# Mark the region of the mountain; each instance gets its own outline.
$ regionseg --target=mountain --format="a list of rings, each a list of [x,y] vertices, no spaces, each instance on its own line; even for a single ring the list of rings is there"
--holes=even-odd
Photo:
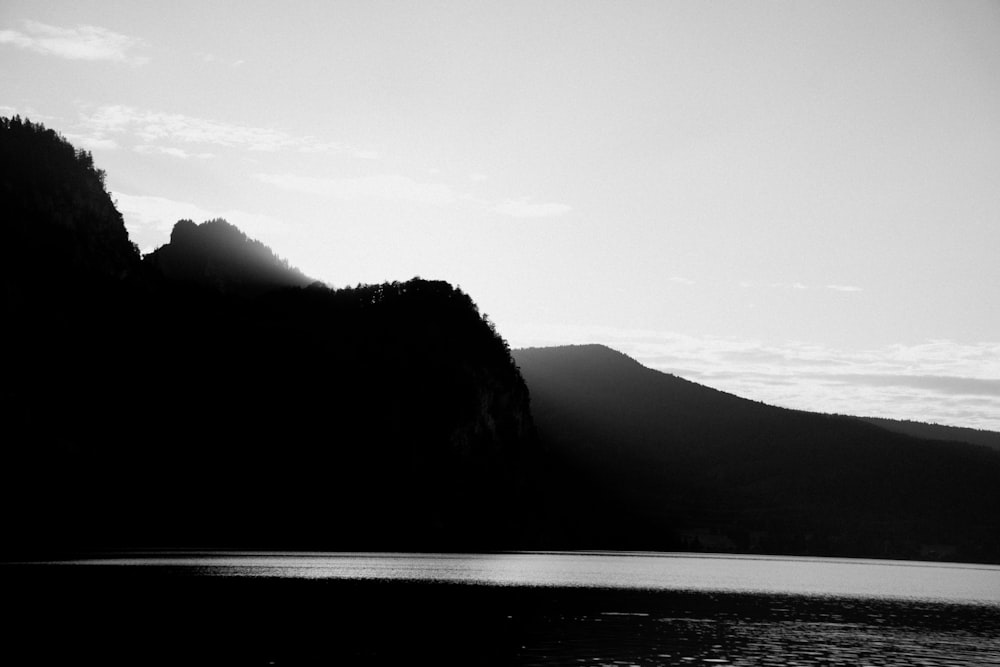
[[[469,295],[443,281],[413,280],[335,290],[312,281],[226,221],[178,222],[167,245],[141,259],[91,157],[40,125],[14,118],[0,121],[0,187],[5,367],[0,382],[4,484],[0,485],[0,533],[6,558],[110,549],[187,548],[346,550],[486,550],[515,548],[674,549],[1000,561],[1000,454],[986,447],[915,437],[855,418],[786,410],[749,401],[644,367],[601,345],[523,350],[513,353]]]
[[[314,282],[300,271],[275,255],[272,250],[262,243],[247,236],[235,226],[222,219],[216,219],[197,224],[190,220],[181,220],[174,225],[169,242],[144,257],[142,261],[171,282],[207,289],[212,289],[224,294],[255,296],[275,288],[288,287],[302,287]]]
[[[532,412],[542,443],[550,453],[555,517],[564,543],[586,548],[680,549],[884,557],[944,557],[1000,561],[1000,454],[980,446],[913,438],[852,418],[777,408],[741,398],[644,367],[619,352],[597,345],[515,350],[514,356],[531,392]]]
[[[915,437],[924,439],[952,441],[984,446],[1000,451],[1000,432],[986,430],[926,423],[907,420],[897,420],[884,418],[865,417],[858,418],[893,432],[902,433]]]
[[[112,534],[127,534],[131,542],[320,549],[472,549],[516,540],[525,513],[533,442],[526,388],[503,342],[482,318],[469,297],[445,282],[417,280],[334,291],[318,285],[275,291],[250,300],[209,292],[162,299],[153,311],[145,313],[140,326],[157,351],[143,372],[140,393],[125,399],[124,410],[143,426],[140,452],[132,438],[105,443],[96,454],[112,468],[124,461],[149,473],[117,485],[115,497],[107,498]],[[124,485],[130,506],[117,502]]]
[[[31,301],[36,288],[52,292],[52,285],[59,285],[61,294],[80,284],[86,289],[93,282],[118,280],[136,270],[140,257],[138,250],[129,239],[121,216],[104,187],[104,173],[95,167],[90,152],[76,149],[56,132],[16,116],[0,118],[0,215],[2,219],[0,251],[0,278],[5,296],[9,303]]]
[[[141,548],[472,550],[522,545],[533,516],[538,452],[525,387],[507,346],[469,296],[445,282],[420,280],[335,290],[313,282],[226,221],[178,222],[168,244],[141,261],[90,157],[40,125],[17,119],[0,124],[6,214],[0,220],[5,257],[3,298],[5,365],[2,382],[4,484],[0,486],[0,528],[6,557]]]

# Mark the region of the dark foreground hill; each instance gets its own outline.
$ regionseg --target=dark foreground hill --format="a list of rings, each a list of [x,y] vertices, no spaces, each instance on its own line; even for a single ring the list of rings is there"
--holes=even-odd
[[[531,391],[533,416],[541,439],[552,454],[555,511],[565,541],[585,548],[694,549],[832,555],[946,558],[1000,561],[1000,455],[984,447],[908,437],[853,418],[782,409],[750,401],[644,367],[624,355],[601,345],[515,350],[514,355]]]
[[[444,282],[421,280],[336,290],[314,283],[224,221],[177,223],[170,244],[141,261],[90,157],[44,127],[14,118],[0,125],[3,250],[4,373],[2,378],[3,482],[0,492],[0,538],[8,555],[109,548],[404,549],[476,549],[518,545],[533,513],[529,493],[536,450],[526,388],[504,342],[466,294]]]

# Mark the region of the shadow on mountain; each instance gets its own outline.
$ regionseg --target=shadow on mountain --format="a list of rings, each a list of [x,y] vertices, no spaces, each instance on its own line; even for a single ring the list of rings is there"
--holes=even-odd
[[[1000,455],[982,446],[911,438],[853,418],[782,409],[747,400],[644,367],[624,355],[601,345],[515,350],[514,355],[531,391],[533,415],[542,441],[552,453],[553,482],[559,486],[553,504],[566,542],[585,548],[672,549],[882,557],[935,558],[997,561],[1000,557]]]

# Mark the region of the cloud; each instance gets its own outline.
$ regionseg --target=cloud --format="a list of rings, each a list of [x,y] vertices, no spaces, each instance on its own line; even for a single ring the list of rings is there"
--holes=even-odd
[[[44,54],[75,60],[119,62],[136,66],[144,64],[149,61],[147,57],[132,55],[132,51],[145,44],[142,40],[126,36],[101,27],[89,25],[80,25],[74,28],[63,28],[32,21],[23,21],[24,31],[8,30],[0,30],[0,44],[6,44]]]
[[[169,141],[245,148],[258,151],[271,151],[300,145],[304,141],[279,130],[212,121],[179,114],[140,110],[133,107],[121,105],[102,106],[84,120],[84,125],[104,134],[131,134],[148,144],[157,141]]]
[[[936,393],[966,396],[1000,397],[1000,379],[988,379],[969,377],[888,374],[880,375],[854,373],[852,374],[832,374],[815,376],[819,379],[850,385],[861,384],[877,387],[907,387],[925,390]]]
[[[564,215],[573,209],[570,206],[559,203],[531,203],[522,199],[518,200],[508,200],[495,206],[495,211],[517,218],[537,218],[556,217]]]
[[[384,175],[339,179],[322,178],[284,174],[257,174],[259,180],[284,190],[331,197],[346,200],[354,200],[370,198],[402,201],[440,206],[446,206],[456,203],[460,198],[449,185],[434,183],[421,183],[407,177],[398,175]]]
[[[101,136],[93,136],[67,133],[66,137],[76,145],[89,150],[115,150],[119,148],[118,143],[113,139]]]
[[[162,154],[182,159],[196,158],[201,159],[209,159],[215,157],[213,153],[190,153],[181,148],[155,145],[143,145],[134,146],[134,151],[146,154]]]
[[[83,114],[80,122],[90,135],[98,138],[127,137],[139,142],[148,152],[157,146],[160,152],[179,156],[176,144],[227,147],[259,152],[273,152],[281,150],[352,155],[364,159],[378,158],[378,153],[352,147],[336,142],[322,141],[310,136],[299,136],[277,129],[211,120],[180,114],[146,110],[126,105],[105,105]],[[196,155],[204,155],[204,150]]]
[[[896,344],[873,349],[849,350],[791,341],[779,345],[728,337],[695,337],[672,332],[604,327],[535,326],[503,331],[513,346],[602,343],[628,354],[646,366],[684,377],[733,394],[780,406],[830,413],[888,417],[1000,430],[1000,342],[961,343],[938,339],[914,344]]]

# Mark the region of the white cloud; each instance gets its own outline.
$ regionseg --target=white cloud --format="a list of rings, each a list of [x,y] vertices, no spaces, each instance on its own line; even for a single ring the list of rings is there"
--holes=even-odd
[[[134,147],[133,151],[146,154],[162,154],[182,159],[196,158],[199,159],[209,159],[215,157],[212,153],[190,153],[180,148],[174,147],[142,144]]]
[[[859,292],[863,291],[863,288],[855,286],[849,285],[842,285],[832,284],[830,285],[826,285],[827,289],[836,291],[845,292]]]
[[[84,120],[84,125],[104,134],[132,134],[147,144],[159,141],[167,141],[237,147],[260,151],[274,151],[282,148],[297,147],[304,141],[279,130],[212,121],[179,114],[140,110],[133,107],[121,105],[102,106]]]
[[[514,200],[510,199],[500,204],[496,205],[495,210],[506,215],[519,218],[535,218],[556,217],[564,215],[572,210],[570,206],[558,203],[531,203],[522,199]]]
[[[690,286],[696,284],[696,281],[685,277],[679,276],[673,276],[669,278],[669,281],[678,284]]]
[[[434,183],[420,183],[405,176],[395,175],[383,175],[341,179],[320,178],[287,174],[258,174],[257,178],[263,182],[288,191],[319,195],[348,200],[371,198],[406,201],[415,203],[445,206],[456,203],[460,198],[449,185]]]
[[[268,152],[287,150],[312,153],[327,153],[352,155],[361,159],[374,159],[379,156],[376,152],[351,147],[337,142],[321,141],[314,137],[294,135],[283,130],[211,120],[173,113],[145,110],[125,105],[106,105],[84,113],[80,122],[90,135],[100,138],[111,136],[126,137],[139,142],[145,152],[155,150],[180,157],[181,151],[176,144],[192,144]],[[205,150],[193,154],[199,157],[206,155]]]
[[[141,65],[149,61],[147,57],[132,55],[132,51],[144,45],[143,41],[98,26],[80,25],[74,28],[63,28],[32,21],[23,21],[24,31],[8,30],[0,30],[0,43],[7,44],[39,53],[75,60],[102,61],[119,62],[132,65]]]
[[[753,340],[719,337],[697,337],[663,331],[619,329],[608,327],[535,326],[503,331],[514,346],[602,343],[626,353],[647,366],[738,395],[776,405],[820,412],[896,418],[1000,430],[1000,342],[960,343],[943,339],[915,344],[899,344],[864,350],[846,350],[797,342],[769,345]]]
[[[75,134],[66,134],[67,139],[71,141],[77,146],[90,150],[115,150],[119,148],[118,143],[113,139],[105,137]]]

